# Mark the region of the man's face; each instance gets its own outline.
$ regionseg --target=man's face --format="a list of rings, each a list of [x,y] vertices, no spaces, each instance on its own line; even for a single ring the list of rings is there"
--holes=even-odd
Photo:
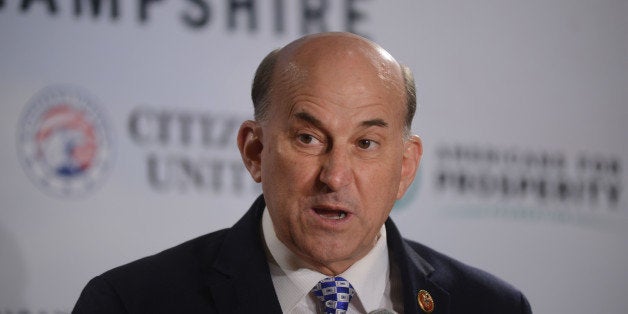
[[[348,53],[350,56],[336,56],[339,60],[298,64],[298,73],[277,80],[266,120],[261,122],[258,132],[262,146],[260,160],[262,189],[278,238],[294,252],[322,272],[329,274],[338,274],[368,253],[376,241],[380,228],[387,218],[396,200],[402,196],[413,177],[418,163],[420,144],[417,139],[404,141],[405,96],[402,77],[395,71],[387,71]],[[408,157],[413,152],[417,153],[416,158]]]

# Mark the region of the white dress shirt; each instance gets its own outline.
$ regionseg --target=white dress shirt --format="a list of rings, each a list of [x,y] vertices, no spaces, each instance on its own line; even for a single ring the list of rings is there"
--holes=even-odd
[[[322,304],[311,292],[312,288],[321,280],[328,276],[313,270],[311,266],[299,258],[293,253],[277,238],[271,218],[267,209],[263,212],[262,225],[263,234],[267,249],[267,254],[272,280],[283,313],[299,314],[304,313],[321,313]],[[390,270],[385,226],[382,226],[378,239],[372,250],[343,273],[339,275],[349,281],[356,292],[351,300],[347,313],[366,313],[379,309],[393,309],[393,302],[391,295]]]

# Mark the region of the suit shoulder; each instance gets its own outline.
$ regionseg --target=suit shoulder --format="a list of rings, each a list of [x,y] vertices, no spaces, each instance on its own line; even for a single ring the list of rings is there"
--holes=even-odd
[[[193,307],[199,304],[207,304],[203,290],[204,285],[203,278],[215,259],[229,229],[224,229],[188,241],[154,255],[143,258],[115,268],[106,272],[90,281],[83,290],[73,310],[72,314],[93,313],[174,313],[180,312],[191,313],[196,312]]]
[[[106,281],[117,290],[140,289],[145,289],[147,285],[158,286],[165,285],[176,286],[180,283],[194,282],[198,276],[205,268],[210,266],[221,246],[228,229],[223,229],[193,239],[153,255],[145,257],[110,270],[98,276]]]
[[[435,270],[433,275],[438,275],[440,279],[446,279],[445,282],[451,282],[455,283],[466,282],[476,285],[486,285],[492,287],[498,287],[514,289],[510,284],[487,272],[472,266],[466,264],[452,257],[448,256],[422,244],[409,240],[404,241],[420,256],[433,266]]]
[[[452,296],[454,303],[476,304],[477,305],[479,301],[486,300],[486,304],[496,308],[508,308],[513,306],[522,309],[521,313],[530,313],[529,303],[523,294],[516,288],[502,279],[483,270],[468,265],[444,254],[436,251],[422,244],[408,240],[403,240],[409,245],[411,249],[432,266],[434,270],[429,276],[430,280],[436,283],[448,291]],[[519,313],[519,311],[512,311],[512,313]]]

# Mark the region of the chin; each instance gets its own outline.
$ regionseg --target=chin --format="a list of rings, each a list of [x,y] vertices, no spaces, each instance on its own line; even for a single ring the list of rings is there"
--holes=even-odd
[[[347,254],[347,248],[338,248],[333,250],[325,249],[327,250],[319,250],[310,253],[314,253],[311,255],[314,261],[316,261],[324,265],[327,265],[340,262],[345,261],[351,260],[354,254]]]

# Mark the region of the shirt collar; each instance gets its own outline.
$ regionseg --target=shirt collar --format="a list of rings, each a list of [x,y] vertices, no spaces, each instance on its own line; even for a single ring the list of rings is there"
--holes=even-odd
[[[263,212],[262,223],[262,229],[269,256],[269,262],[276,264],[281,270],[273,275],[273,280],[280,304],[284,312],[288,312],[302,299],[306,297],[317,282],[328,276],[313,270],[311,265],[302,260],[291,251],[277,238],[271,218],[267,209]],[[364,309],[369,312],[379,308],[389,285],[389,262],[385,226],[383,225],[376,243],[369,253],[340,275],[351,283]]]

